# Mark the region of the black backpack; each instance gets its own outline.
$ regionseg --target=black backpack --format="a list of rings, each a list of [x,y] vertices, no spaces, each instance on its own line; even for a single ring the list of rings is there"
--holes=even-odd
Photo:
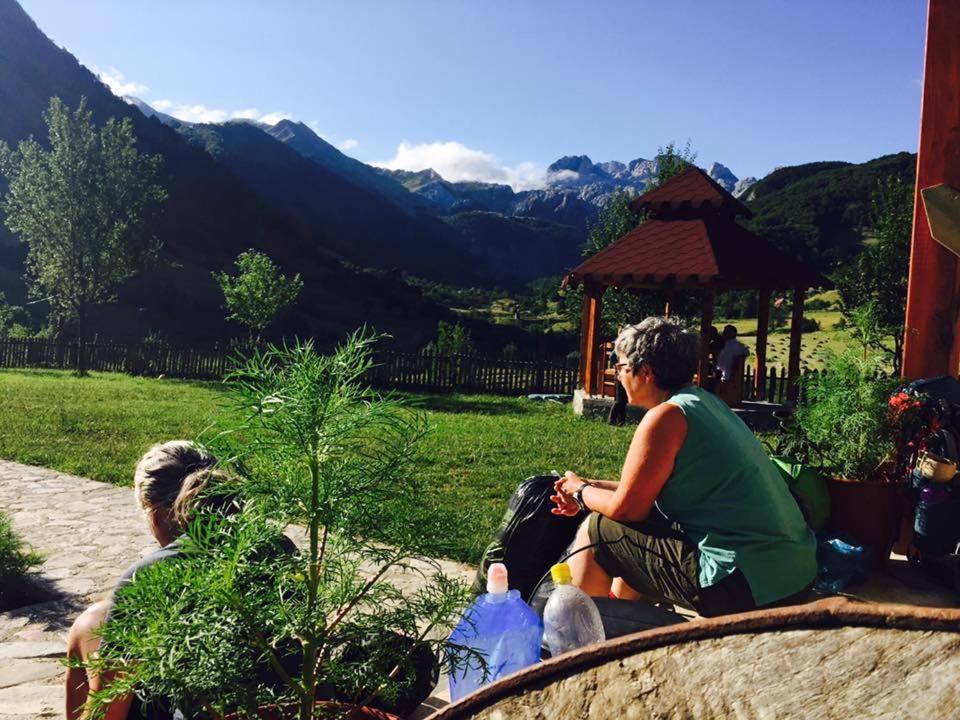
[[[583,512],[574,517],[566,517],[552,514],[551,509],[556,505],[548,498],[555,493],[553,484],[559,479],[556,475],[533,476],[522,481],[509,500],[507,509],[494,538],[483,553],[473,585],[473,591],[478,595],[486,591],[487,572],[491,564],[498,562],[504,563],[508,570],[510,588],[519,590],[522,598],[528,602],[537,584],[573,541],[579,526],[587,513]]]

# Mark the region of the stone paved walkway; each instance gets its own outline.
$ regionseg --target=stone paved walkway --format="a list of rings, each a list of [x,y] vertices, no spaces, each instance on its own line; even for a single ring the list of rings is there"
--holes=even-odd
[[[132,489],[117,487],[45,469],[0,460],[0,508],[8,513],[17,532],[46,558],[40,571],[44,581],[58,598],[0,614],[0,720],[34,720],[38,718],[63,717],[62,683],[66,633],[74,618],[86,605],[109,594],[123,568],[157,547],[133,501]],[[893,556],[885,572],[876,574],[864,585],[858,586],[852,596],[868,602],[900,602],[932,606],[957,606],[957,597],[918,578],[902,557]],[[474,571],[469,567],[444,561],[445,572],[470,580]],[[435,708],[443,704],[446,683],[442,680],[436,696],[427,702]],[[419,574],[409,573],[398,579],[400,585],[418,583]],[[429,712],[425,706],[415,717],[421,717]]]
[[[0,720],[30,720],[63,716],[62,683],[64,669],[59,660],[65,655],[65,641],[70,624],[85,606],[108,595],[125,567],[157,547],[135,505],[132,490],[40,468],[0,460],[0,507],[9,515],[18,534],[46,557],[40,571],[46,585],[58,595],[57,599],[0,614]],[[445,572],[471,580],[474,569],[451,562],[442,562]],[[397,585],[417,582],[420,576],[409,572]]]

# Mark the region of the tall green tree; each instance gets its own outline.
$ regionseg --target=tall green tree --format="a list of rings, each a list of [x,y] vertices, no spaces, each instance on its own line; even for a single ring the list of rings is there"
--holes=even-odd
[[[427,343],[423,350],[428,353],[433,353],[444,356],[473,354],[476,350],[470,329],[464,326],[460,322],[450,323],[442,320],[438,322],[436,339]]]
[[[116,287],[144,267],[158,252],[159,244],[150,232],[150,219],[167,194],[154,180],[162,158],[139,153],[130,119],[111,119],[101,128],[94,125],[84,97],[73,112],[55,96],[44,115],[49,135],[48,149],[32,139],[21,142],[15,152],[0,141],[0,172],[10,184],[2,202],[8,228],[28,245],[26,264],[28,286],[32,297],[49,299],[54,313],[77,326],[78,346],[77,372],[84,375],[87,370],[86,344],[91,306],[116,301]]]
[[[213,274],[224,293],[225,308],[229,311],[228,319],[248,327],[250,341],[259,341],[261,334],[274,320],[281,310],[293,303],[303,287],[301,276],[297,274],[290,278],[282,274],[279,269],[265,253],[251,249],[240,254],[235,261],[236,275],[232,276],[224,272]]]
[[[872,201],[870,220],[870,239],[854,263],[839,271],[835,277],[844,317],[866,349],[878,350],[887,358],[895,373],[900,373],[905,325],[906,299],[913,212],[914,190],[912,184],[890,177],[879,182]]]
[[[689,166],[694,165],[697,158],[697,153],[691,149],[690,141],[688,140],[683,147],[678,146],[675,142],[671,141],[664,147],[659,147],[655,157],[656,165],[656,173],[652,181],[645,187],[645,191],[661,186],[673,177],[686,170]]]

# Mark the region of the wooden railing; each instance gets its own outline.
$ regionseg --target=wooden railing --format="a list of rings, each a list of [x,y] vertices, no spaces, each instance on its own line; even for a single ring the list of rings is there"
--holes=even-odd
[[[765,374],[765,380],[755,389],[755,368],[747,366],[744,372],[744,379],[742,393],[742,400],[764,400],[774,403],[783,403],[787,402],[788,382],[787,368],[771,366]],[[802,370],[799,377],[818,376],[822,371],[820,370]]]
[[[542,358],[523,359],[500,356],[468,355],[441,355],[430,353],[412,353],[382,352],[375,355],[376,365],[366,378],[374,386],[416,390],[478,392],[515,395],[535,393],[572,394],[577,384],[578,366],[574,363],[553,361]]]
[[[431,392],[455,391],[515,395],[534,393],[569,394],[576,388],[578,368],[575,362],[557,361],[541,358],[521,358],[485,355],[441,355],[434,353],[408,353],[381,350],[374,355],[376,364],[366,376],[367,382],[376,387]],[[171,346],[160,344],[127,344],[100,341],[87,344],[88,368],[92,371],[197,379],[220,379],[229,370],[232,360],[244,347],[235,344],[215,345],[204,348]],[[56,340],[0,338],[0,368],[38,368],[73,369],[76,365],[77,343]]]

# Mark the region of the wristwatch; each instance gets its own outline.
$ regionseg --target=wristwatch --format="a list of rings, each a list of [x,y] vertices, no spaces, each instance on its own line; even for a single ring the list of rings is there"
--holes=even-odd
[[[582,495],[583,492],[586,487],[592,485],[585,481],[575,492],[573,495],[574,500],[582,512],[588,509],[585,504]]]

